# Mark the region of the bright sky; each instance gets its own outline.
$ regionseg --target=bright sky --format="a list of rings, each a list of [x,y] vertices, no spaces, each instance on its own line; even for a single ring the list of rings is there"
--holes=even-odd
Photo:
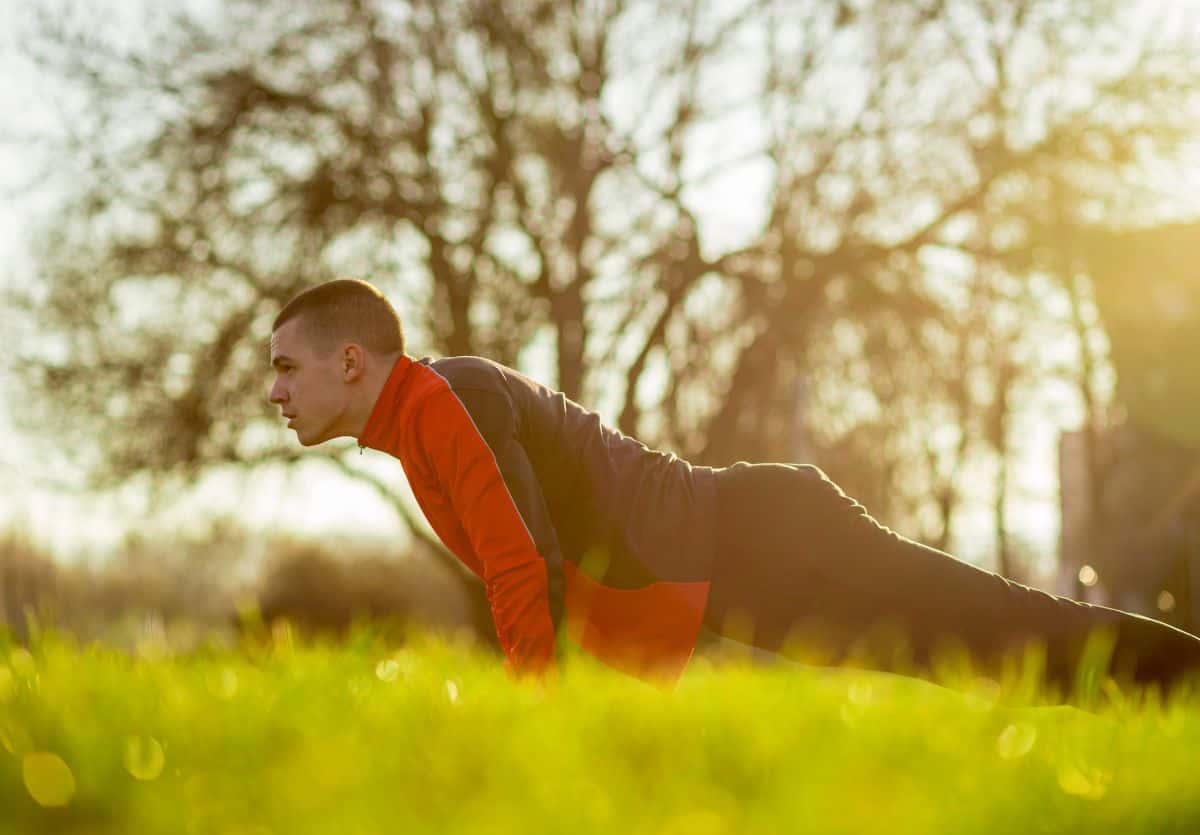
[[[68,560],[100,554],[117,542],[127,525],[146,529],[149,509],[140,504],[136,489],[115,497],[73,497],[39,483],[53,467],[58,446],[74,442],[70,438],[47,439],[16,434],[10,423],[13,405],[21,402],[8,369],[0,365],[0,474],[0,528],[17,525]],[[162,530],[172,531],[206,510],[239,518],[258,528],[310,533],[371,533],[394,540],[399,551],[407,545],[407,536],[391,510],[371,490],[314,464],[295,470],[289,483],[278,471],[265,470],[241,488],[236,480],[219,474],[207,480],[195,501],[158,523]],[[1048,560],[1058,551],[1057,433],[1078,426],[1082,414],[1076,397],[1067,388],[1048,386],[1034,393],[1012,434],[1020,440],[1011,501],[1014,534],[1033,543]],[[0,284],[9,285],[32,280],[24,238],[45,210],[35,198],[0,199]],[[728,178],[714,186],[705,222],[731,229],[754,222],[745,207],[756,203],[749,180]],[[954,551],[965,558],[979,560],[991,550],[990,507],[978,502],[959,521]],[[20,85],[0,85],[0,137],[37,118],[43,104]],[[25,172],[22,161],[29,148],[0,142],[0,190],[19,185]],[[398,462],[372,451],[361,462],[394,484],[398,492],[410,497]],[[0,77],[13,78],[13,70],[4,31],[0,31]],[[533,353],[526,371],[549,381],[547,356]],[[1145,6],[1183,10],[1187,0],[1146,0]],[[608,421],[616,418],[609,404],[591,403]],[[11,333],[6,311],[0,311],[0,327]],[[264,357],[264,395],[270,380]],[[417,343],[409,352],[419,356],[426,351]],[[27,331],[19,331],[17,339],[36,338]],[[0,13],[5,5],[19,0],[0,0]]]

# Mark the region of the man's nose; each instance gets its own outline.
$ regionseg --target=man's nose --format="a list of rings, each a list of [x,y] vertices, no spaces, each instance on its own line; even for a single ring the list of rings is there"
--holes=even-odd
[[[271,387],[268,394],[269,403],[282,403],[284,399],[281,393],[281,389],[277,381]]]

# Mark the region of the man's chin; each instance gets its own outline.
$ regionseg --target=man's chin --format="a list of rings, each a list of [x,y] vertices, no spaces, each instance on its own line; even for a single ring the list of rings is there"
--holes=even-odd
[[[317,433],[310,430],[307,431],[296,425],[294,421],[288,425],[295,432],[298,443],[305,447],[310,447],[319,445],[330,439],[332,436],[324,432]]]

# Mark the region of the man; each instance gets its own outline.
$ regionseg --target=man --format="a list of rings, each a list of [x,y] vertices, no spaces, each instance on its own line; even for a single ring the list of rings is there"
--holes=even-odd
[[[484,581],[506,667],[512,674],[547,673],[555,668],[563,634],[613,668],[659,683],[675,681],[688,663],[702,627],[772,652],[787,652],[800,639],[826,663],[863,659],[880,668],[920,675],[930,670],[945,647],[963,648],[986,669],[1035,643],[1044,648],[1046,680],[1069,691],[1086,642],[1099,631],[1110,638],[1115,673],[1138,683],[1172,684],[1200,667],[1200,638],[1150,618],[1058,597],[1011,581],[900,536],[879,524],[814,466],[740,462],[721,468],[698,466],[647,446],[604,424],[597,414],[510,368],[480,357],[408,357],[400,318],[382,294],[365,281],[338,279],[308,289],[286,303],[272,326],[271,363],[277,374],[269,395],[305,447],[343,436],[400,459],[417,502],[442,542]]]

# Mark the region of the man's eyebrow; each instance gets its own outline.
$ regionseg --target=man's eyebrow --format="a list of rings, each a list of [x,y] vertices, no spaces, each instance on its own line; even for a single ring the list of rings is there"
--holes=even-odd
[[[296,364],[292,358],[285,355],[278,355],[272,359],[271,364],[274,368],[283,363]]]

